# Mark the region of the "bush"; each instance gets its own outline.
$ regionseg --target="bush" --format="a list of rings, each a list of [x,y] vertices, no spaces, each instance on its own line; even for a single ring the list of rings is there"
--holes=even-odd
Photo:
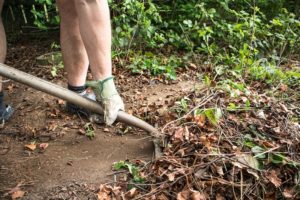
[[[164,49],[171,51],[183,51],[190,54],[199,54],[206,55],[205,61],[211,62],[216,66],[222,65],[226,68],[234,69],[239,72],[252,67],[263,59],[264,63],[269,62],[277,68],[284,61],[284,57],[289,54],[295,54],[300,48],[300,40],[299,42],[300,29],[299,12],[295,13],[300,6],[297,0],[272,0],[268,1],[262,0],[251,1],[247,0],[189,0],[175,1],[167,0],[163,1],[145,0],[109,0],[111,11],[113,30],[113,45],[115,50],[119,52],[135,49],[144,52],[152,51],[154,54],[158,48],[160,52],[165,53]],[[36,4],[32,7],[31,11],[34,16],[34,24],[41,29],[47,30],[47,28],[58,25],[59,21],[57,14],[57,10],[53,0],[36,0]],[[152,57],[158,65],[148,63],[150,57],[138,55],[139,59],[145,59],[142,63],[147,63],[147,66],[140,67],[138,71],[142,69],[150,70],[154,76],[159,72],[166,73],[166,67],[162,67],[156,56]]]

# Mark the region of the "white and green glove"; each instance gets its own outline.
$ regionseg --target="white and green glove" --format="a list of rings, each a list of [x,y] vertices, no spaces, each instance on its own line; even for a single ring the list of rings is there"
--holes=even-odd
[[[107,125],[112,125],[115,121],[117,119],[117,115],[119,110],[125,110],[124,108],[124,104],[120,96],[117,91],[114,83],[113,76],[112,76],[102,80],[94,81],[90,81],[86,83],[86,85],[92,88],[96,96],[97,101],[101,103],[104,109],[104,120]]]

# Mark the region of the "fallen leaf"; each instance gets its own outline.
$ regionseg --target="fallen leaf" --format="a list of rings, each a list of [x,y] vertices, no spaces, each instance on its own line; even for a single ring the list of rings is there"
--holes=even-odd
[[[126,192],[125,196],[128,200],[128,198],[131,199],[137,196],[138,194],[138,190],[136,188],[132,188],[132,189],[127,192]]]
[[[200,169],[195,173],[195,177],[199,179],[201,179],[205,178],[209,176],[207,172],[207,169],[206,168],[202,168]]]
[[[180,141],[184,141],[183,137],[184,131],[184,130],[181,126],[179,129],[175,131],[174,138],[177,142],[179,140]]]
[[[22,198],[24,196],[25,192],[20,190],[16,191],[11,194],[11,198],[14,200],[20,198]]]
[[[266,118],[265,114],[263,110],[259,110],[257,114],[260,119],[266,119]]]
[[[39,146],[40,149],[44,150],[50,145],[47,143],[41,143]]]
[[[189,199],[190,191],[186,190],[185,191],[179,192],[177,195],[177,200],[188,200]]]
[[[78,132],[79,134],[84,135],[86,134],[86,131],[83,129],[79,129]]]
[[[36,149],[36,144],[34,143],[29,144],[25,145],[25,149],[26,148],[30,150],[33,151]]]
[[[100,189],[98,193],[97,192],[98,200],[111,200],[110,193],[111,195],[112,189],[112,188],[105,185],[102,185],[101,183],[100,188]]]
[[[287,90],[288,86],[284,84],[281,84],[280,86],[280,90],[284,92],[285,91]]]
[[[191,196],[191,200],[206,200],[206,196],[203,194],[197,191],[193,191]]]
[[[254,169],[259,169],[259,164],[256,158],[248,154],[241,154],[236,157],[237,161],[232,163],[233,165],[242,169],[245,168],[250,167]]]
[[[61,99],[58,99],[57,102],[59,105],[64,105],[65,103],[65,101]]]
[[[151,199],[160,200],[169,200],[168,196],[167,198],[165,194],[160,194],[159,196],[155,197],[155,195],[151,196],[154,197]]]
[[[168,180],[172,182],[173,180],[174,182],[175,177],[175,173],[171,173],[166,176],[168,176]]]
[[[280,187],[280,186],[282,182],[280,178],[278,178],[278,177],[275,170],[272,170],[266,174],[266,178],[272,183],[273,183],[276,188]]]
[[[194,116],[193,120],[196,124],[197,122],[197,124],[199,127],[203,127],[205,125],[206,119],[205,115],[196,115],[198,116]]]
[[[217,173],[221,176],[225,175],[224,174],[222,166],[218,166],[217,165],[213,166]]]
[[[279,103],[280,107],[285,111],[283,112],[289,112],[289,111],[285,105],[281,103]]]
[[[198,69],[197,68],[196,64],[192,63],[189,63],[189,66],[194,69]]]
[[[10,94],[12,92],[15,85],[13,84],[9,84],[11,85],[7,86],[7,90],[9,91]]]
[[[295,189],[293,188],[285,188],[283,192],[283,196],[288,199],[290,199],[294,198],[294,197],[296,193]]]
[[[273,131],[278,134],[281,132],[280,127],[277,127],[273,128]]]
[[[226,199],[222,196],[224,195],[221,195],[219,192],[216,196],[216,200],[224,200]]]
[[[104,128],[103,131],[106,132],[110,132],[109,128]]]

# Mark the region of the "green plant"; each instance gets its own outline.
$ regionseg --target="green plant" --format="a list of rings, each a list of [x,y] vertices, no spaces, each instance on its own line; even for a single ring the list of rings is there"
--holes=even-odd
[[[130,61],[129,68],[135,73],[148,73],[154,77],[163,74],[170,79],[176,79],[176,67],[183,65],[182,56],[170,56],[174,51],[187,53],[204,55],[200,62],[208,62],[212,64],[217,75],[215,80],[230,78],[240,80],[245,77],[254,80],[263,80],[270,84],[282,81],[294,85],[298,83],[298,71],[292,70],[287,73],[282,67],[288,55],[298,53],[300,48],[300,25],[298,7],[297,1],[280,0],[275,2],[259,0],[250,1],[238,0],[205,0],[201,1],[195,0],[172,1],[132,0],[118,1],[110,0],[109,3],[111,11],[113,28],[113,48],[116,56]],[[37,0],[31,11],[34,17],[34,24],[41,29],[46,30],[60,23],[56,7],[53,0]]]
[[[171,79],[176,79],[176,69],[182,65],[182,59],[178,58],[173,55],[168,58],[163,56],[157,56],[150,52],[147,52],[143,55],[138,55],[140,54],[134,55],[131,59],[130,57],[130,62],[131,64],[127,67],[134,73],[141,73],[139,74],[147,73],[150,75],[155,76],[163,74],[166,78]]]
[[[46,30],[50,28],[48,27],[54,26],[58,26],[58,25],[60,21],[55,3],[53,0],[35,0],[36,4],[33,4],[32,6],[31,13],[33,14],[34,18],[34,22],[33,22],[35,26],[42,30]]]
[[[94,128],[92,124],[93,123],[86,123],[84,126],[86,136],[90,138],[90,139],[94,137],[95,135]]]
[[[201,115],[205,115],[205,116],[209,121],[212,125],[217,126],[220,119],[221,119],[222,115],[222,110],[219,108],[210,108],[206,109],[199,109],[195,110],[194,115],[197,116]]]
[[[142,183],[144,182],[144,178],[141,177],[139,172],[139,168],[136,166],[126,161],[121,161],[114,163],[114,168],[115,170],[119,170],[123,168],[128,169],[128,170],[132,176],[133,177],[133,181],[135,182]]]

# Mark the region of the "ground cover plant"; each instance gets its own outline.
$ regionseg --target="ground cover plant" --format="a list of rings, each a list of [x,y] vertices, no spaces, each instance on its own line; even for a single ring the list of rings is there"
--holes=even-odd
[[[290,0],[269,1],[259,0],[198,0],[182,1],[126,0],[122,1],[110,0],[113,32],[113,58],[116,70],[124,70],[131,76],[166,83],[171,83],[187,79],[195,81],[193,91],[181,96],[177,96],[175,101],[166,103],[167,110],[160,115],[155,111],[163,106],[158,104],[149,105],[148,110],[136,109],[131,113],[160,126],[162,157],[148,162],[141,160],[123,160],[112,164],[115,175],[114,183],[102,184],[96,192],[98,199],[176,199],[180,200],[225,199],[300,199],[300,60],[299,56],[300,42],[300,29],[299,2]],[[37,0],[33,6],[23,6],[26,19],[40,30],[48,32],[58,27],[59,20],[54,1],[48,0]],[[54,68],[52,75],[61,73]]]

